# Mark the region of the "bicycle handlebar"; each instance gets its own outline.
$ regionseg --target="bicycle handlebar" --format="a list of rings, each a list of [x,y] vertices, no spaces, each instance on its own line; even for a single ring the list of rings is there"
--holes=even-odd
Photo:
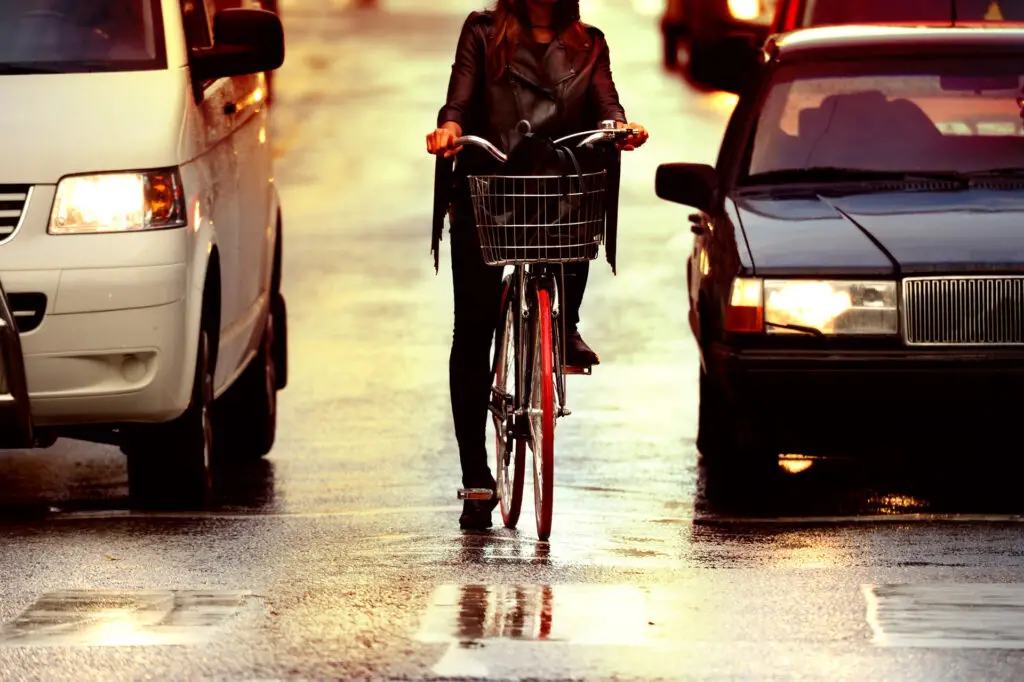
[[[631,128],[615,128],[607,127],[599,129],[579,132],[554,140],[554,144],[559,145],[563,144],[567,141],[580,137],[585,137],[582,141],[576,145],[577,148],[589,145],[600,140],[613,140],[635,134],[638,130]],[[454,143],[456,147],[468,145],[476,146],[485,150],[497,160],[503,163],[507,161],[507,155],[486,139],[477,136],[467,135],[455,139]],[[528,123],[525,130],[529,132]]]

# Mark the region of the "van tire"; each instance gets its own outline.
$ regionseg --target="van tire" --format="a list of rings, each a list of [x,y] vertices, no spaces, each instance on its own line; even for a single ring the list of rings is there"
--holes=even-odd
[[[218,410],[218,460],[226,462],[247,462],[257,460],[270,452],[276,439],[278,382],[276,368],[277,364],[276,335],[279,326],[276,322],[275,309],[279,309],[271,300],[265,320],[260,343],[257,352],[241,375],[222,397]]]
[[[214,444],[213,404],[214,400],[214,363],[211,346],[211,337],[205,325],[199,336],[193,386],[189,404],[182,416],[165,424],[143,427],[129,435],[122,448],[127,456],[130,499],[133,506],[145,508],[203,509],[210,503],[214,485],[212,460]]]

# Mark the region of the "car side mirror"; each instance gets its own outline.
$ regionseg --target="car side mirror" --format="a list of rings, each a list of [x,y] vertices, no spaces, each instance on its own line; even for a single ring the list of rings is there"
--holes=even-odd
[[[718,188],[718,175],[714,167],[704,164],[671,163],[659,165],[656,174],[656,193],[659,198],[695,208],[705,213],[712,213]]]
[[[221,78],[273,71],[283,64],[285,53],[283,26],[278,16],[266,10],[236,8],[219,11],[214,18],[214,46],[205,50],[194,51],[190,56],[189,62],[193,78],[197,81],[215,80]]]

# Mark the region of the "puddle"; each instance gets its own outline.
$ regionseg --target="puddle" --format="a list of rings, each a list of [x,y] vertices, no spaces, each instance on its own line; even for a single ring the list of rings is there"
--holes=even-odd
[[[867,585],[863,589],[867,605],[867,620],[874,634],[872,644],[889,647],[1024,649],[1024,584],[1018,583],[936,583],[916,585]]]
[[[212,632],[244,608],[248,594],[241,592],[190,591],[138,591],[82,590],[46,593],[16,619],[0,629],[0,646],[11,647],[74,646],[129,646],[193,644],[209,641]]]
[[[574,644],[646,645],[651,627],[652,596],[639,587],[627,585],[509,585],[443,585],[437,588],[416,637],[421,642],[462,644],[490,640],[522,640],[570,642]]]

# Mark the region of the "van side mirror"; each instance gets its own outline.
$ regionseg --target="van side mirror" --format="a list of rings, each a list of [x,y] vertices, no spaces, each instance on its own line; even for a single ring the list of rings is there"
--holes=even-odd
[[[273,71],[283,64],[285,53],[283,26],[278,16],[266,10],[233,8],[220,11],[214,17],[214,43],[212,48],[193,52],[190,56],[189,62],[193,78],[197,81],[215,80],[221,78]]]
[[[656,193],[659,198],[695,208],[705,213],[712,213],[718,188],[718,175],[714,167],[704,164],[671,163],[659,165],[656,174]]]

